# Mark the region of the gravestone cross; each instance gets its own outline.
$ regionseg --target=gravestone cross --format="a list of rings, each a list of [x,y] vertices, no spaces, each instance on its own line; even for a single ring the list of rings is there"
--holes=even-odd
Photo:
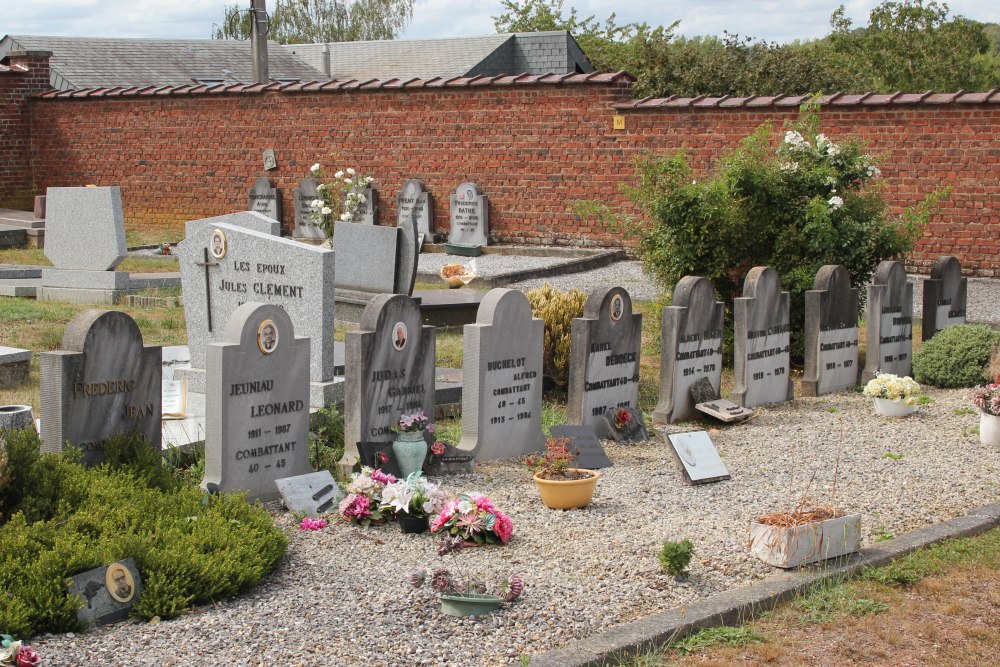
[[[845,267],[838,265],[824,265],[817,273],[814,283],[814,289],[806,292],[805,301],[805,366],[801,386],[803,396],[817,396],[851,388],[857,385],[859,372],[858,359],[858,298],[858,290],[851,287],[850,275]]]
[[[930,278],[924,281],[923,290],[923,314],[921,339],[926,342],[938,332],[948,327],[966,323],[967,279],[961,276],[961,263],[953,256],[942,256],[937,259],[932,269]]]
[[[793,384],[790,373],[790,293],[781,291],[779,275],[772,267],[753,267],[745,278],[742,297],[734,299],[734,364],[735,386],[731,396],[734,402],[746,408],[793,399]]]
[[[204,258],[202,262],[195,262],[195,265],[204,267],[205,277],[207,328],[209,332],[213,331],[211,299],[212,292],[210,278],[210,267],[219,266],[219,261],[210,261],[209,256],[209,250],[207,246],[203,250],[203,256]]]
[[[874,377],[879,371],[900,376],[910,376],[912,368],[912,324],[913,284],[908,282],[902,262],[887,260],[880,263],[868,288],[868,294],[866,318],[867,336],[866,364],[862,380],[866,382]]]

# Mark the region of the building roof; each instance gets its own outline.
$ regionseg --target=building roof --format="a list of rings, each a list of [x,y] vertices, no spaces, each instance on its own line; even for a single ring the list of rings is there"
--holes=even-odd
[[[234,40],[175,40],[115,38],[117,39],[8,35],[0,41],[0,60],[10,51],[25,50],[43,50],[53,52],[50,62],[52,87],[61,90],[115,86],[127,87],[194,84],[200,80],[213,80],[228,84],[253,82],[250,41]],[[287,78],[305,81],[324,80],[328,77],[302,61],[277,43],[269,42],[268,48],[270,77],[276,80]]]

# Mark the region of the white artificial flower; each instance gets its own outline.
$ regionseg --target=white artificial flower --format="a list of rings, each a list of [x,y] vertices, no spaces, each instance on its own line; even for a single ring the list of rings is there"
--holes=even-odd
[[[334,175],[334,177],[338,180],[342,179],[344,175],[344,171],[337,171]]]
[[[320,192],[326,189],[326,185],[322,183],[319,183],[316,188],[317,192]]]
[[[315,199],[310,202],[310,207],[313,209],[319,209],[323,204],[323,200],[319,199]]]
[[[320,163],[315,163],[310,169],[311,172],[316,173],[321,169],[321,167]]]
[[[347,213],[343,213],[340,217],[340,220],[344,222],[349,222],[351,219],[351,215]]]
[[[360,194],[360,193],[356,195],[357,200],[359,203],[363,203],[366,201],[366,197],[362,194]]]
[[[456,510],[460,513],[465,514],[472,511],[472,510],[476,509],[476,504],[468,500],[462,500],[457,506]]]
[[[328,206],[324,206],[320,211],[322,215],[328,215],[332,213],[332,209]]]
[[[842,198],[838,196],[832,196],[828,201],[828,203],[833,210],[837,210],[843,206],[844,202]]]
[[[352,168],[347,168],[346,171],[347,174],[353,177],[356,173],[354,169]]]
[[[344,178],[343,180],[344,184],[349,185],[351,185],[353,182],[351,178]]]

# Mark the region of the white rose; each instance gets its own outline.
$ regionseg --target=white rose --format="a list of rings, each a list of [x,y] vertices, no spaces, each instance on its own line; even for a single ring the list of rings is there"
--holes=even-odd
[[[347,213],[343,213],[340,217],[341,222],[342,221],[347,222],[351,220],[351,216]]]
[[[833,196],[828,200],[828,204],[830,205],[832,209],[836,210],[843,206],[844,201],[841,197],[837,196]]]
[[[356,172],[353,168],[349,168],[345,170],[347,174],[353,177],[356,173]]]
[[[321,214],[324,215],[328,215],[332,213],[332,209],[328,206],[324,206],[321,210]]]
[[[351,185],[353,182],[351,178],[344,178],[343,181],[346,185]]]
[[[335,178],[339,180],[343,178],[345,172],[341,171],[337,171],[334,175]]]
[[[316,173],[321,169],[321,165],[319,163],[315,163],[310,169],[311,172]]]
[[[326,189],[326,185],[321,183],[317,185],[316,189],[318,192],[322,191]]]
[[[315,199],[310,202],[310,207],[314,209],[318,209],[323,205],[323,201],[320,199]]]
[[[362,194],[357,194],[356,196],[357,200],[359,203],[363,203],[366,201],[366,197]]]

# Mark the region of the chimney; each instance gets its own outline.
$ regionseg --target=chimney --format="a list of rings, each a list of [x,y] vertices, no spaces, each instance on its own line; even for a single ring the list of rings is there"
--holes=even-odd
[[[252,57],[252,70],[255,83],[269,83],[268,57],[267,44],[268,20],[266,6],[266,0],[251,0],[251,35]]]

